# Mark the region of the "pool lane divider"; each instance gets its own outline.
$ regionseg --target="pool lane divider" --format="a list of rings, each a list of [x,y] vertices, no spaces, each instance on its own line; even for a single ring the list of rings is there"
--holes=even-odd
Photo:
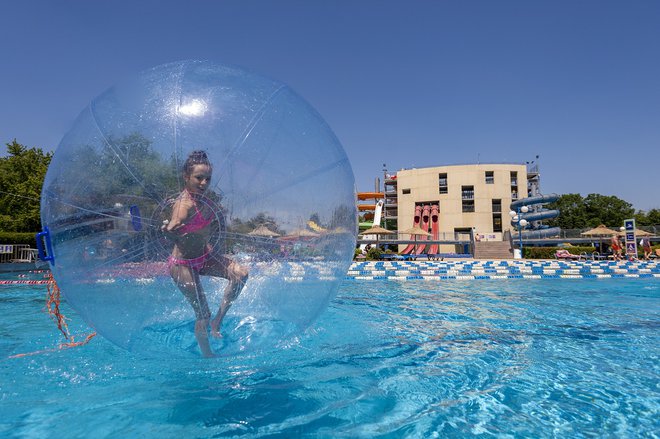
[[[48,284],[49,280],[0,280],[0,285],[43,285]]]
[[[428,280],[432,281],[445,280],[534,279],[602,279],[625,278],[660,278],[660,264],[655,261],[568,261],[534,260],[504,260],[488,261],[471,260],[467,261],[368,261],[354,262],[347,273],[346,280]]]
[[[449,280],[543,279],[602,279],[625,278],[660,278],[660,263],[656,261],[619,262],[613,261],[567,261],[545,260],[462,260],[458,261],[362,261],[352,263],[345,278],[349,280],[426,280],[430,281]],[[306,261],[301,263],[293,262],[277,267],[264,263],[260,270],[265,273],[271,270],[280,275],[285,282],[290,283],[329,281],[337,280],[335,274],[329,267]],[[122,273],[120,269],[118,274],[113,273],[89,281],[100,284],[104,283],[127,282],[141,284],[153,283],[157,276],[145,277],[145,273],[135,272]],[[16,279],[18,280],[0,280],[0,285],[47,285],[49,280]],[[126,277],[119,277],[120,272]]]

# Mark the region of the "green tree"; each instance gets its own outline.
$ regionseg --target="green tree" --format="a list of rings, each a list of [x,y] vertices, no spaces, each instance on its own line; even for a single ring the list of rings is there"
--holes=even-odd
[[[634,217],[638,226],[651,226],[660,224],[660,209],[652,209],[647,212],[641,210],[636,213]]]
[[[645,212],[641,210],[639,210],[634,214],[634,218],[637,226],[643,225],[647,225],[648,220],[647,216]]]
[[[258,227],[263,225],[272,231],[280,235],[284,235],[284,231],[280,229],[275,219],[262,211],[255,216],[245,221],[235,217],[228,226],[228,232],[231,234],[246,235]]]
[[[556,201],[547,205],[547,209],[557,209],[561,212],[558,217],[548,221],[548,224],[553,227],[560,227],[563,229],[569,229],[584,228],[588,227],[588,219],[585,207],[585,202],[583,198],[580,194],[564,194]]]
[[[144,217],[150,217],[167,198],[176,195],[180,190],[178,179],[181,172],[176,169],[174,157],[161,156],[154,148],[151,141],[142,134],[135,132],[119,138],[108,137],[96,142],[88,142],[69,146],[58,151],[57,161],[51,166],[60,166],[60,169],[52,169],[54,175],[45,189],[51,200],[57,200],[57,217],[69,216],[74,217],[88,211],[102,211],[110,208],[117,203],[137,206]]]
[[[560,215],[556,218],[547,222],[551,226],[558,226],[564,229],[578,229],[582,228],[595,227],[601,224],[616,228],[620,227],[625,219],[632,218],[636,214],[631,204],[614,196],[606,196],[598,194],[590,194],[583,198],[580,194],[563,194],[556,202],[547,204],[548,209],[559,209]],[[644,221],[648,221],[645,216]]]
[[[41,230],[40,213],[40,196],[43,183],[48,166],[52,157],[52,153],[44,153],[41,148],[30,148],[18,143],[15,138],[11,143],[6,143],[8,156],[0,158],[0,231],[13,232],[36,232]]]
[[[614,196],[606,196],[598,194],[589,194],[584,200],[585,207],[588,218],[588,227],[595,227],[602,223],[609,226],[622,226],[624,219],[632,218],[635,212],[633,206],[629,203]]]
[[[660,223],[660,209],[652,209],[648,211],[646,215],[648,220],[648,224],[646,225],[659,225]]]

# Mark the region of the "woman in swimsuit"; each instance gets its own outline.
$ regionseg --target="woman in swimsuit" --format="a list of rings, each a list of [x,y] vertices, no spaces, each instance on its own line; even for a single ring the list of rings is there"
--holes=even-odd
[[[622,246],[620,241],[617,235],[613,235],[611,239],[611,245],[613,256],[615,260],[621,260],[622,258]]]
[[[205,151],[192,151],[183,166],[184,189],[173,204],[171,220],[163,226],[163,230],[175,243],[172,253],[168,260],[168,264],[171,276],[193,308],[196,316],[195,335],[203,355],[209,357],[214,355],[210,347],[207,329],[210,323],[211,334],[215,337],[221,337],[220,328],[224,316],[245,285],[248,275],[247,269],[224,255],[215,254],[209,242],[212,234],[220,232],[223,225],[219,223],[214,212],[221,209],[218,205],[212,202],[206,192],[212,176],[212,168]],[[229,281],[224,294],[222,302],[212,321],[210,310],[200,282],[200,275],[222,277]]]

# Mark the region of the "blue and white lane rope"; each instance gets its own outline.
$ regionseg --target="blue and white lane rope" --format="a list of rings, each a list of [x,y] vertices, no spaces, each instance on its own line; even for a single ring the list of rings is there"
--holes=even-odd
[[[467,261],[373,261],[353,262],[345,278],[352,280],[446,280],[501,279],[542,279],[546,278],[567,279],[632,278],[660,278],[660,264],[655,261],[587,261],[519,260],[504,260],[490,261],[471,260]]]

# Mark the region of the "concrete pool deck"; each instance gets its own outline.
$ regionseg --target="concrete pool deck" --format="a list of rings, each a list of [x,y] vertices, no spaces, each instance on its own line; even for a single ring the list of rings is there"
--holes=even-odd
[[[648,261],[574,261],[552,260],[471,260],[439,261],[359,261],[353,262],[347,274],[347,279],[356,280],[439,280],[466,279],[543,279],[547,278],[568,279],[631,278],[660,278],[660,264],[656,260]]]

